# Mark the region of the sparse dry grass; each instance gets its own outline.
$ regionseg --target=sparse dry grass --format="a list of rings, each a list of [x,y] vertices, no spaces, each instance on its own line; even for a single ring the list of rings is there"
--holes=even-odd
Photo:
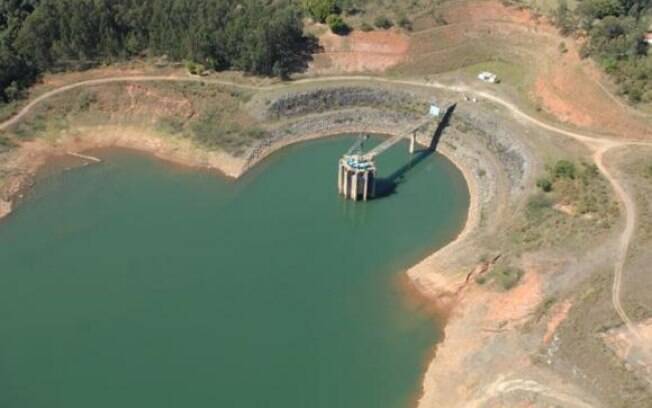
[[[539,52],[548,49],[556,51],[557,43],[552,43],[545,37],[528,31],[512,23],[501,23],[489,21],[470,22],[439,26],[418,32],[412,33],[412,43],[409,60],[388,71],[390,75],[405,76],[420,76],[462,70],[462,75],[468,70],[485,64],[487,69],[495,71],[508,83],[517,87],[523,84],[526,72],[537,72],[537,54],[534,50]]]
[[[590,277],[581,285],[573,290],[575,294],[573,305],[566,320],[561,323],[559,330],[560,346],[557,359],[563,363],[560,374],[571,376],[574,382],[598,394],[606,406],[616,408],[649,408],[649,395],[644,382],[636,377],[626,369],[623,363],[617,356],[607,349],[600,335],[610,328],[618,326],[622,323],[615,313],[611,301],[612,268],[606,267],[594,270]]]
[[[640,320],[652,317],[652,276],[649,272],[649,266],[652,261],[652,254],[649,249],[652,244],[652,148],[645,148],[637,147],[624,149],[614,152],[609,158],[617,167],[620,177],[625,181],[625,185],[628,191],[635,200],[637,225],[634,238],[630,246],[627,262],[623,279],[623,306],[630,317]]]

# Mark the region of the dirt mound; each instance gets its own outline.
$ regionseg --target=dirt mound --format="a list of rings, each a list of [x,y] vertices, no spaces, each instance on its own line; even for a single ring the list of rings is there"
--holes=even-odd
[[[410,40],[408,36],[398,32],[390,31],[368,32],[355,31],[346,36],[341,36],[328,32],[318,37],[323,51],[315,55],[310,67],[311,72],[317,74],[328,74],[358,72],[381,72],[400,63],[406,59],[410,45]]]
[[[120,88],[125,92],[129,99],[129,106],[122,106],[122,110],[126,109],[128,111],[119,113],[141,114],[139,115],[150,114],[154,117],[161,117],[173,115],[177,115],[186,119],[194,115],[192,102],[189,98],[172,94],[166,95],[165,93],[142,84],[127,84]],[[111,99],[115,99],[117,95],[112,95],[108,98],[105,97],[103,101],[105,106],[113,102]]]
[[[493,1],[483,1],[481,2],[474,2],[452,3],[443,13],[446,21],[450,24],[463,23],[467,24],[471,22],[486,21],[496,21],[509,22],[524,25],[535,25],[538,19],[526,9],[521,9],[506,6],[501,3]]]

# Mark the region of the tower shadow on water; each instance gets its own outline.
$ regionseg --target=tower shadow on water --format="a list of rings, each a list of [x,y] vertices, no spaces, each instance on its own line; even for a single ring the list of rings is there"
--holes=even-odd
[[[456,108],[456,103],[448,107],[436,129],[429,145],[421,150],[417,150],[409,161],[386,177],[376,178],[376,185],[375,198],[381,198],[386,197],[395,193],[398,187],[404,180],[406,175],[423,161],[436,152],[444,131],[450,125],[450,120]]]

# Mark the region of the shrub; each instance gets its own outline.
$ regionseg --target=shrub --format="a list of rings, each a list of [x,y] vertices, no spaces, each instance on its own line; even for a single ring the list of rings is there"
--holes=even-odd
[[[182,132],[184,127],[184,122],[180,118],[171,116],[169,117],[164,117],[158,120],[157,125],[158,129],[168,134],[178,134]]]
[[[398,25],[402,28],[406,30],[411,31],[413,27],[412,22],[409,18],[404,15],[403,15],[399,18],[398,23]]]
[[[632,88],[627,90],[628,99],[633,103],[637,103],[641,102],[643,94],[643,91],[639,88]]]
[[[439,25],[447,25],[448,23],[448,22],[440,11],[434,14],[434,16],[435,22]]]
[[[255,127],[251,128],[248,128],[244,133],[244,134],[248,139],[255,140],[261,140],[265,138],[266,137],[266,133],[263,129]]]
[[[336,34],[343,35],[347,34],[350,30],[349,26],[345,22],[339,15],[333,14],[326,19],[326,22],[329,26],[332,32]]]
[[[563,54],[568,52],[567,46],[566,46],[565,42],[561,41],[559,45],[559,52]]]
[[[539,193],[534,195],[530,197],[527,204],[528,210],[533,210],[535,211],[544,209],[551,208],[552,202],[548,197]]]
[[[368,32],[373,31],[374,27],[369,24],[365,22],[363,22],[360,27],[360,29],[364,32]]]
[[[548,192],[552,191],[553,185],[551,181],[548,178],[544,177],[537,180],[536,185],[539,188],[544,192]]]
[[[185,65],[186,65],[186,68],[190,74],[195,75],[201,75],[205,69],[206,68],[202,65],[191,61],[187,61]]]
[[[581,59],[585,59],[588,58],[591,54],[591,50],[589,46],[586,43],[582,45],[579,51],[579,54]]]
[[[652,163],[650,164],[646,167],[646,176],[652,178]]]
[[[581,177],[585,180],[583,181],[587,182],[594,178],[598,177],[600,173],[599,169],[596,164],[583,162],[582,164],[583,166],[583,170],[581,173]]]
[[[97,101],[97,95],[93,91],[87,90],[83,90],[79,95],[76,105],[76,110],[80,112],[84,112],[89,110],[90,106]]]
[[[553,202],[549,197],[541,193],[539,193],[529,197],[526,208],[526,215],[529,220],[536,222],[544,219],[547,212],[549,210],[552,208]]]
[[[388,29],[392,27],[394,24],[391,19],[383,15],[379,15],[374,21],[374,25],[378,28],[384,29]]]
[[[553,168],[552,173],[555,178],[559,178],[574,179],[576,178],[576,169],[575,165],[571,162],[567,160],[560,160],[555,163]]]
[[[8,137],[1,135],[0,136],[0,148],[12,148],[16,146],[16,144]],[[0,149],[0,151],[2,150],[4,149]]]
[[[523,275],[523,271],[517,268],[513,267],[503,267],[498,269],[494,272],[494,276],[497,283],[503,290],[509,290],[516,286],[520,280]]]
[[[557,303],[557,298],[553,296],[550,296],[545,298],[543,302],[539,303],[534,313],[535,318],[535,322],[540,321],[543,316],[550,310],[555,303]]]
[[[487,279],[485,275],[476,275],[474,278],[475,283],[479,285],[483,285],[486,283]]]

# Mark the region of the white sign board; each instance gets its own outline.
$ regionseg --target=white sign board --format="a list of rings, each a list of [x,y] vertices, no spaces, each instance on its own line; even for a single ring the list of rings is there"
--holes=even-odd
[[[440,115],[440,108],[435,105],[431,105],[430,107],[429,114],[432,116],[436,117]]]

